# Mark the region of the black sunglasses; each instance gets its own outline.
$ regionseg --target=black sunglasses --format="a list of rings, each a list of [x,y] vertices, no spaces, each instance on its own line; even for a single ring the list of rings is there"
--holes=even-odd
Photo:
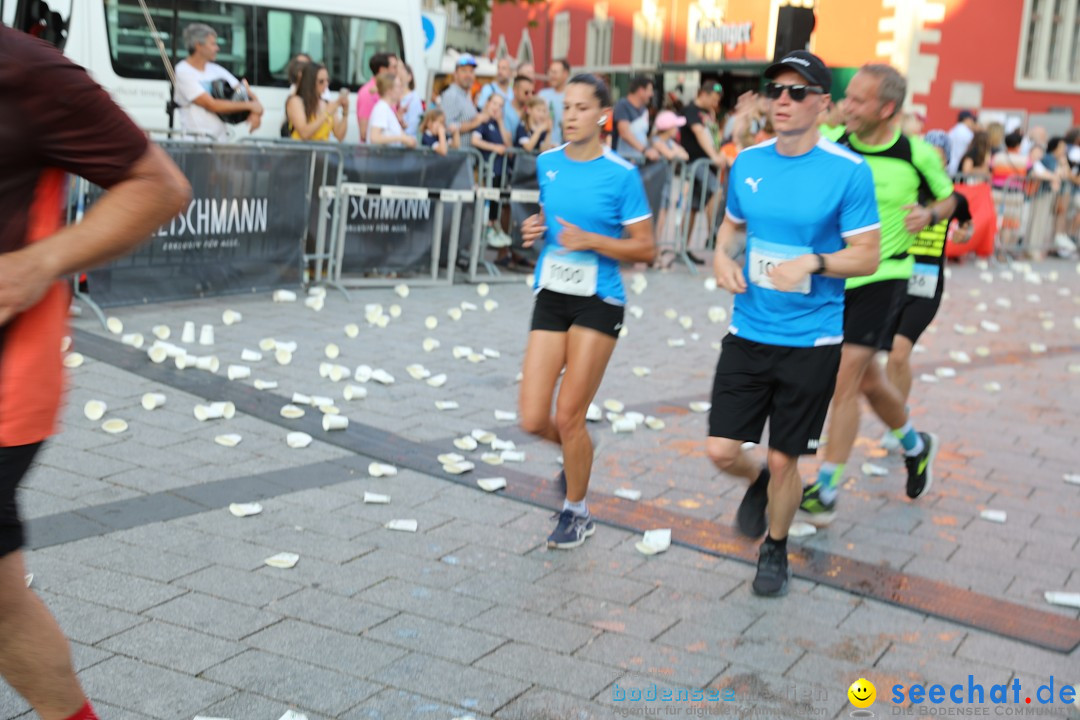
[[[771,100],[776,100],[780,98],[785,88],[793,102],[801,102],[806,99],[807,93],[816,94],[824,94],[824,90],[821,87],[801,84],[789,85],[771,82],[766,84],[764,89],[766,97]]]

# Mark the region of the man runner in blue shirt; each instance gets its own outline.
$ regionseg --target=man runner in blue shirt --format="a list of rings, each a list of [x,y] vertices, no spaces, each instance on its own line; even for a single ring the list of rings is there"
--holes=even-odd
[[[874,273],[879,261],[879,221],[871,172],[861,156],[820,137],[817,117],[827,107],[832,75],[818,57],[805,51],[793,51],[765,71],[769,113],[778,137],[740,152],[731,170],[726,215],[718,233],[714,268],[718,284],[736,295],[732,322],[716,369],[706,451],[719,469],[752,481],[736,514],[739,531],[755,539],[769,531],[760,551],[753,592],[767,596],[785,595],[790,575],[785,547],[789,528],[803,495],[797,462],[800,455],[815,454],[835,383],[843,342],[844,278]],[[759,442],[767,419],[770,425],[767,467],[761,468],[740,449],[743,442]],[[747,233],[746,265],[740,268],[729,256],[737,227],[745,225]]]

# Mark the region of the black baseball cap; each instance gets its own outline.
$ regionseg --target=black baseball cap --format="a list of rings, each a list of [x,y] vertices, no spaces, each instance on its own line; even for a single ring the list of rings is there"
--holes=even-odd
[[[977,121],[977,117],[972,111],[968,110],[963,110],[959,112],[958,118],[958,122],[962,122],[968,119],[975,121]]]
[[[826,93],[830,93],[832,76],[830,71],[821,59],[815,55],[805,50],[797,50],[789,53],[781,60],[770,65],[764,72],[764,77],[771,80],[784,71],[794,71],[801,75],[809,84],[821,86]]]

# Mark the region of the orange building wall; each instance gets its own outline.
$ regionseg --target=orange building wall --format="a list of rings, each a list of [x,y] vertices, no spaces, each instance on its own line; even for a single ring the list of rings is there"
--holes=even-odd
[[[879,21],[886,14],[882,2],[866,0],[818,0],[815,4],[816,25],[814,31],[812,48],[830,67],[856,67],[880,59],[876,54],[877,42],[886,39],[879,29]]]
[[[958,109],[949,107],[952,83],[958,81],[983,83],[983,107],[1000,109],[1024,109],[1030,112],[1045,112],[1052,106],[1069,106],[1073,108],[1074,122],[1080,121],[1080,94],[1054,93],[1018,90],[1015,85],[1023,8],[1023,0],[994,0],[994,12],[987,12],[984,2],[969,0],[949,0],[945,19],[937,28],[941,30],[941,42],[937,44],[923,44],[921,52],[937,54],[939,58],[938,73],[928,96],[916,95],[914,101],[927,104],[928,115],[927,128],[949,128],[955,123]]]

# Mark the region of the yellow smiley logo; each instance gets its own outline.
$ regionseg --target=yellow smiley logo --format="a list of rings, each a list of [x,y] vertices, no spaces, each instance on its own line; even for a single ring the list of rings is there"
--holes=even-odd
[[[849,687],[848,692],[848,698],[851,704],[856,707],[862,709],[870,707],[874,702],[876,698],[876,688],[872,683],[864,678],[860,678]]]

